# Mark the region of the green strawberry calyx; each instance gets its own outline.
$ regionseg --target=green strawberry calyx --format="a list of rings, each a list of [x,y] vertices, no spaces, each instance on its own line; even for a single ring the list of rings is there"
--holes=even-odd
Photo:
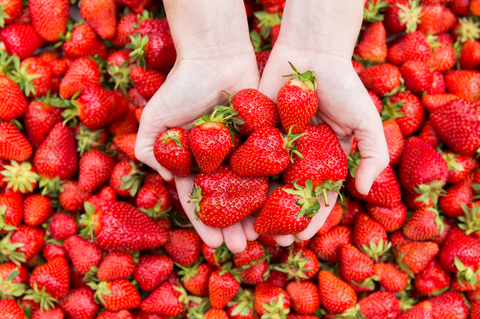
[[[26,262],[25,253],[16,250],[26,245],[23,243],[11,243],[10,239],[13,233],[11,230],[0,242],[0,263],[3,263],[9,261],[20,267],[21,263]]]
[[[80,219],[79,224],[84,227],[80,232],[79,235],[84,238],[89,239],[87,240],[93,241],[95,237],[95,232],[94,234],[95,228],[96,220],[96,211],[93,205],[91,205],[87,200],[84,204],[84,207],[85,213],[80,216]]]
[[[54,308],[56,303],[58,300],[57,299],[52,297],[46,292],[46,288],[45,286],[40,290],[37,283],[35,281],[33,289],[30,289],[26,291],[25,295],[24,300],[32,300],[35,302],[40,304],[40,308],[42,311],[52,309]]]
[[[203,258],[199,258],[192,266],[188,267],[175,263],[174,264],[181,269],[178,273],[178,275],[182,277],[182,282],[189,282],[189,280],[198,274],[198,267],[203,260]]]
[[[293,164],[293,156],[294,154],[301,158],[302,159],[304,159],[303,155],[299,152],[297,147],[294,144],[295,141],[307,133],[297,134],[292,134],[291,132],[293,128],[296,125],[292,125],[289,130],[288,134],[287,135],[283,137],[285,147],[289,153],[290,157],[290,160]]]
[[[195,205],[194,212],[196,220],[199,220],[198,212],[201,210],[200,206],[200,202],[201,202],[203,197],[202,194],[202,190],[198,185],[194,184],[192,190],[190,197],[189,203],[195,203]]]
[[[92,281],[92,282],[87,283],[87,284],[91,289],[95,291],[94,297],[95,297],[96,302],[100,303],[105,306],[106,304],[105,299],[104,301],[104,296],[109,295],[113,292],[105,286],[109,283],[105,281],[101,281],[98,283]]]
[[[31,74],[27,73],[28,64],[21,66],[19,57],[13,54],[12,61],[14,66],[14,70],[9,74],[6,75],[12,80],[18,84],[19,88],[24,92],[26,97],[32,96],[36,96],[36,90],[34,85],[32,81],[42,76],[39,74]]]
[[[290,81],[291,80],[296,79],[304,83],[313,91],[315,91],[317,87],[316,78],[313,71],[307,71],[303,73],[299,73],[292,63],[288,62],[291,67],[294,71],[296,73],[285,75],[282,76],[285,77],[291,77]]]
[[[384,19],[384,14],[383,14],[386,10],[388,5],[388,1],[376,1],[376,3],[373,1],[369,0],[368,3],[368,7],[364,9],[363,16],[363,20],[370,22],[374,23],[372,22],[383,21]]]
[[[4,231],[9,232],[13,231],[17,229],[18,228],[14,226],[6,223],[6,218],[5,214],[7,209],[7,206],[6,205],[2,205],[1,207],[0,205],[0,231]]]
[[[0,26],[2,29],[5,25],[5,19],[9,19],[10,17],[5,11],[6,7],[2,5],[0,5]]]
[[[470,17],[460,17],[459,20],[459,27],[454,30],[454,33],[459,36],[458,37],[457,42],[464,43],[468,41],[474,41],[480,38],[480,24],[479,22],[474,20]]]
[[[126,49],[130,49],[134,50],[130,53],[131,60],[130,58],[130,62],[136,62],[137,64],[138,65],[143,67],[146,66],[145,54],[146,52],[146,45],[148,44],[149,40],[149,36],[147,35],[146,34],[143,38],[140,33],[137,32],[135,35],[130,35],[130,38],[131,42],[126,45]]]
[[[239,114],[239,112],[233,108],[233,98],[231,94],[227,92],[222,90],[222,92],[226,94],[228,99],[228,103],[224,105],[218,105],[214,107],[214,112],[212,114],[217,114],[222,116],[221,121],[223,123],[232,131],[232,127],[237,131],[239,131],[239,126],[244,125],[246,122],[242,119],[237,117]]]
[[[404,110],[404,101],[402,100],[399,101],[394,103],[391,103],[390,98],[385,98],[383,101],[383,106],[381,114],[382,120],[383,121],[387,121],[392,120],[406,116],[406,114]]]
[[[420,1],[418,0],[410,0],[409,3],[409,7],[401,4],[395,4],[401,10],[398,14],[399,21],[402,23],[406,23],[406,29],[407,33],[413,32],[417,29],[417,25],[421,22],[422,9],[419,5]]]
[[[261,29],[259,34],[262,38],[267,39],[270,35],[272,27],[273,27],[280,24],[282,19],[279,13],[270,13],[263,11],[258,11],[254,13],[255,17],[260,21],[258,25]]]
[[[59,176],[55,176],[53,179],[41,178],[40,179],[39,183],[39,187],[41,190],[41,195],[46,196],[47,194],[51,198],[58,198],[59,196],[59,192],[62,192],[63,190],[62,184],[66,182],[67,181],[62,181]]]
[[[28,162],[21,162],[21,163],[12,160],[9,165],[4,166],[4,170],[0,172],[3,177],[3,181],[7,182],[6,189],[11,189],[15,192],[19,191],[23,194],[33,192],[33,185],[36,185],[40,177],[36,172],[31,170],[33,166]]]
[[[162,140],[161,145],[163,145],[168,141],[170,140],[173,141],[182,151],[183,149],[181,142],[178,138],[178,132],[176,131],[166,131]]]
[[[356,151],[349,154],[348,161],[347,161],[349,172],[352,178],[355,178],[356,174],[357,171],[360,164],[361,158],[362,158],[360,152]]]
[[[457,257],[454,257],[454,263],[458,271],[457,273],[457,277],[460,284],[463,285],[469,284],[472,286],[478,285],[479,283],[477,279],[477,276],[480,272],[480,268],[479,268],[475,270],[465,266],[461,260]]]
[[[4,300],[5,299],[9,299],[12,297],[21,297],[25,292],[27,285],[18,283],[13,283],[13,281],[20,273],[18,269],[14,269],[8,276],[8,277],[4,279],[0,275],[0,299]]]
[[[451,152],[446,153],[438,147],[437,150],[445,160],[447,163],[449,172],[450,171],[464,171],[465,167],[456,161],[456,160],[459,155]]]
[[[305,187],[299,186],[297,183],[298,180],[295,180],[294,183],[293,188],[283,188],[283,191],[287,193],[292,195],[296,195],[301,198],[294,203],[300,207],[297,217],[298,220],[305,215],[307,217],[314,217],[320,208],[320,205],[318,201],[321,198],[314,196],[313,190],[313,182],[310,180],[305,181]]]
[[[129,194],[131,197],[135,197],[135,196],[142,185],[144,181],[144,175],[145,173],[139,169],[136,164],[132,161],[130,161],[131,169],[130,173],[121,177],[122,184],[120,187],[121,190],[129,190]]]
[[[445,228],[445,224],[443,220],[440,215],[439,211],[436,208],[432,207],[428,207],[427,210],[432,211],[435,215],[435,222],[437,229],[438,232],[441,236],[444,232]]]
[[[262,304],[262,305],[267,312],[266,314],[262,315],[261,319],[285,318],[290,311],[290,308],[284,309],[284,296],[281,292],[278,296],[277,302],[273,301],[275,300],[270,300],[269,304],[263,303]]]
[[[426,184],[421,184],[414,188],[416,193],[421,194],[415,200],[415,202],[422,202],[428,205],[430,200],[432,200],[434,204],[437,204],[439,196],[443,196],[445,193],[443,186],[445,181],[441,180],[437,181],[436,180]]]
[[[341,200],[343,200],[343,197],[340,191],[343,185],[344,180],[333,181],[331,180],[327,180],[315,189],[315,193],[317,197],[321,195],[322,193],[324,201],[327,208],[329,205],[328,197],[327,195],[327,191],[333,191],[339,195]]]
[[[467,235],[474,233],[480,233],[480,206],[473,204],[470,207],[464,204],[461,205],[464,215],[457,218],[462,223],[459,223],[458,227],[463,230],[464,230]]]
[[[109,82],[113,83],[115,90],[119,89],[123,92],[126,93],[129,88],[133,86],[132,81],[130,77],[130,71],[133,66],[130,61],[125,61],[122,65],[114,64],[115,65],[108,64],[107,71],[110,76]]]
[[[82,155],[86,152],[92,149],[92,147],[99,148],[104,145],[98,142],[104,129],[92,130],[80,123],[80,132],[74,135],[78,143],[77,151]]]
[[[367,247],[367,245],[363,245],[359,248],[363,252],[373,260],[376,262],[379,262],[387,259],[388,258],[387,253],[393,245],[388,240],[384,243],[383,239],[380,239],[377,244],[371,241]]]
[[[168,218],[170,213],[172,209],[172,207],[168,207],[167,209],[163,210],[161,208],[162,204],[162,200],[158,201],[154,207],[146,209],[144,208],[139,208],[139,209],[153,219],[156,220],[160,218]]]
[[[310,271],[306,266],[310,263],[310,258],[306,257],[302,257],[302,252],[301,250],[293,257],[292,250],[290,250],[287,262],[279,264],[274,267],[275,270],[288,274],[287,281],[294,279],[300,284],[300,279],[308,279],[307,273]]]
[[[228,303],[228,307],[235,306],[236,306],[233,311],[232,310],[231,316],[236,316],[238,315],[243,316],[247,316],[254,308],[254,296],[252,292],[248,290],[244,290],[240,288],[236,296],[233,300]]]
[[[366,288],[372,291],[375,289],[375,281],[380,281],[380,277],[374,275],[366,279],[361,282],[351,282],[352,285],[355,285],[364,288]]]

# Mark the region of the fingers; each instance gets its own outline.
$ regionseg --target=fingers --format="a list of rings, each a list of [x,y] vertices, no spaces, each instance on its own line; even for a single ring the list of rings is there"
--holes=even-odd
[[[254,224],[256,217],[252,215],[249,216],[241,222],[243,227],[244,232],[247,240],[249,241],[253,241],[257,239],[259,235],[255,232],[254,228]]]
[[[382,122],[377,110],[375,108],[372,103],[371,107],[366,108],[364,118],[359,122],[357,127],[354,131],[354,135],[357,141],[359,150],[362,157],[360,164],[355,177],[355,188],[362,194],[367,195],[374,181],[383,170],[387,167],[389,160],[388,150],[384,133]]]
[[[222,232],[220,229],[207,226],[200,221],[195,218],[194,213],[194,209],[195,205],[188,202],[190,198],[189,197],[192,189],[194,178],[194,174],[191,174],[185,178],[175,178],[179,199],[191,223],[197,232],[198,234],[207,245],[213,248],[219,247],[223,242],[223,237]],[[235,238],[236,234],[232,234],[229,238],[230,241]],[[236,232],[236,229],[233,229],[233,232]]]
[[[229,227],[221,230],[226,245],[228,249],[235,253],[242,252],[246,248],[247,242],[246,236],[243,228],[242,223],[237,223]]]
[[[275,239],[277,243],[277,244],[283,247],[287,247],[294,243],[295,239],[295,236],[293,235],[277,235],[276,237],[275,235]]]
[[[325,206],[323,198],[319,201],[321,206],[320,210],[318,212],[312,219],[308,227],[302,232],[296,234],[296,238],[302,241],[307,240],[313,237],[323,225],[331,212],[334,206],[338,196],[338,194],[334,192],[328,192],[327,194],[330,205],[329,206]]]

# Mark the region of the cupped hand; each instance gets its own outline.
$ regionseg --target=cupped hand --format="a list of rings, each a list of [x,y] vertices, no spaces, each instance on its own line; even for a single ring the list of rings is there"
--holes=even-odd
[[[293,73],[287,61],[290,61],[301,74],[308,70],[313,71],[317,81],[317,94],[319,101],[318,111],[310,122],[314,124],[325,122],[333,129],[340,141],[345,153],[349,154],[353,137],[357,140],[362,159],[356,176],[356,187],[360,193],[367,194],[374,180],[387,165],[389,161],[388,152],[380,116],[367,92],[352,66],[351,57],[305,49],[289,42],[287,37],[283,38],[281,34],[270,56],[262,77],[259,90],[275,101],[279,89],[289,78],[282,78],[282,75]],[[314,236],[323,224],[333,208],[333,204],[327,207],[321,199],[321,209],[314,217],[306,230],[296,235],[280,236],[276,237],[277,242],[284,247],[292,244],[295,239],[306,240]],[[329,203],[335,203],[338,194],[332,192],[328,192]]]

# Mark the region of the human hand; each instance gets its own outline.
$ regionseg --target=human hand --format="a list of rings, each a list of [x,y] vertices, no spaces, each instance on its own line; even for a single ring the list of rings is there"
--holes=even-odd
[[[287,2],[284,12],[280,34],[264,70],[259,90],[275,101],[279,90],[288,79],[281,76],[293,73],[287,61],[289,61],[302,73],[308,70],[314,71],[317,81],[318,110],[311,122],[315,124],[325,122],[332,128],[338,137],[345,152],[348,156],[353,138],[355,135],[362,158],[356,177],[356,189],[363,194],[367,194],[373,182],[389,162],[388,151],[380,117],[371,99],[352,66],[351,57],[362,19],[363,2],[354,0],[345,2],[356,2],[358,8],[352,7],[341,10],[342,2],[333,5],[328,1],[319,1],[301,0],[294,3]],[[295,235],[277,236],[276,241],[283,246],[291,245],[295,239],[304,240],[311,238],[321,227],[332,210],[333,205],[326,207],[321,199],[321,208],[305,231]],[[331,20],[342,11],[353,15],[343,22]],[[336,193],[328,192],[329,203],[334,203],[337,197]],[[310,12],[324,12],[318,22]],[[329,2],[328,8],[315,8],[325,6]],[[331,33],[326,31],[336,29]],[[332,27],[336,23],[336,28]]]
[[[221,0],[216,3],[199,2],[194,5],[201,7],[192,12],[186,12],[181,0],[164,1],[177,53],[177,62],[170,72],[165,82],[149,102],[143,111],[137,138],[135,153],[137,158],[161,174],[165,180],[172,180],[174,176],[157,162],[153,154],[153,147],[156,136],[171,127],[182,127],[190,131],[193,121],[208,113],[216,105],[225,104],[227,99],[221,89],[233,94],[244,88],[258,88],[259,76],[253,48],[250,42],[244,5],[242,1],[227,1]],[[246,246],[246,240],[256,240],[257,235],[253,230],[253,216],[226,229],[208,227],[194,217],[194,205],[188,203],[193,184],[194,174],[184,178],[175,178],[176,185],[180,200],[192,224],[205,243],[212,247],[219,247],[223,241],[232,252],[241,252]]]

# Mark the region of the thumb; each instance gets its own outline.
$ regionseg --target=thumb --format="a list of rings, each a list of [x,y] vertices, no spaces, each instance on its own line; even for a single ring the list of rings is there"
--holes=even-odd
[[[358,124],[359,125],[353,132],[358,144],[358,148],[362,157],[359,167],[356,174],[355,188],[362,194],[367,195],[374,181],[383,170],[387,167],[389,160],[388,150],[385,138],[382,122],[378,112],[372,103],[371,107],[366,108],[366,111],[363,118]],[[372,99],[368,99],[369,103]]]

